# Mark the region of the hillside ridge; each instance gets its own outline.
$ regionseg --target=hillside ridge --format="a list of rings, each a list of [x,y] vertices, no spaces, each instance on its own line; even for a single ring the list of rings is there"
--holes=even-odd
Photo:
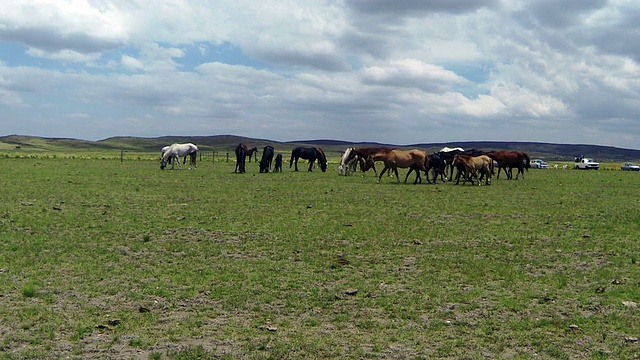
[[[244,143],[261,148],[267,145],[275,146],[280,150],[290,150],[297,146],[316,146],[330,152],[341,152],[348,147],[373,147],[382,146],[404,148],[419,148],[433,153],[444,147],[461,147],[465,149],[496,150],[516,150],[526,152],[533,158],[543,158],[547,160],[564,161],[571,161],[575,156],[582,155],[601,161],[612,161],[616,162],[640,160],[640,150],[600,145],[578,144],[564,144],[537,142],[473,141],[422,143],[401,145],[397,144],[386,144],[375,142],[353,142],[341,140],[321,139],[313,139],[289,141],[278,141],[234,135],[181,136],[142,137],[122,136],[110,137],[102,140],[92,141],[69,138],[52,138],[18,135],[0,136],[0,143],[25,150],[92,150],[158,151],[165,145],[177,142],[191,142],[197,144],[202,150],[231,151],[239,143]]]

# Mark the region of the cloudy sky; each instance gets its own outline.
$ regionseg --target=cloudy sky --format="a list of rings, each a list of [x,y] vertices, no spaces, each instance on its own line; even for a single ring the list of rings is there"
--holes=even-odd
[[[0,135],[15,134],[97,140],[115,136],[214,135],[229,134],[277,140],[331,139],[401,144],[479,140],[530,141],[608,145],[640,149],[640,0],[623,0],[191,0],[14,0],[0,2]]]

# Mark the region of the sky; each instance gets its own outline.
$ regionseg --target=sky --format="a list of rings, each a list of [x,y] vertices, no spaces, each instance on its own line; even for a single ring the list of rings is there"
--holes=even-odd
[[[0,2],[0,136],[10,134],[99,140],[115,136],[156,137],[170,135],[182,136],[235,135],[279,141],[326,139],[399,145],[464,141],[519,141],[605,145],[640,150],[640,1],[632,0],[197,0],[14,0]]]

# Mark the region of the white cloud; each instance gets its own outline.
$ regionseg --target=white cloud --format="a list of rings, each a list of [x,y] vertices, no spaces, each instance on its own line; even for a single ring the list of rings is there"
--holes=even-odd
[[[401,59],[403,60],[393,61],[387,65],[383,66],[374,66],[366,68],[362,71],[362,75],[364,83],[398,87],[416,87],[421,89],[426,92],[440,92],[447,91],[455,85],[463,85],[468,83],[468,81],[452,72],[444,69],[442,67],[424,63],[414,59]]]
[[[3,132],[14,133],[39,131],[35,135],[60,135],[97,139],[115,135],[153,136],[179,133],[197,135],[228,133],[280,140],[319,138],[406,143],[427,141],[484,140],[512,140],[608,143],[639,148],[640,128],[637,124],[640,103],[640,50],[634,46],[640,26],[640,4],[630,0],[541,1],[455,0],[439,1],[283,0],[168,0],[158,1],[130,0],[18,0],[0,4],[0,115],[3,119]],[[581,125],[593,129],[592,138],[578,137],[571,129]]]

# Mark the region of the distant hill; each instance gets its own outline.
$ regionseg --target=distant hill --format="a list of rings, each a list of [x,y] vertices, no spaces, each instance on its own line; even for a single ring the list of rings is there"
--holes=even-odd
[[[0,137],[0,149],[13,149],[47,151],[66,151],[117,150],[151,152],[156,152],[164,146],[176,142],[191,142],[196,144],[205,151],[232,151],[238,143],[243,143],[260,149],[267,145],[272,145],[279,151],[289,151],[297,146],[314,146],[321,147],[328,153],[342,153],[346,147],[363,147],[382,146],[406,148],[420,148],[430,152],[435,152],[444,147],[461,147],[465,149],[496,150],[517,150],[527,152],[531,158],[541,158],[551,161],[571,161],[576,155],[583,155],[601,161],[617,162],[630,161],[640,161],[640,150],[629,149],[607,146],[580,144],[560,144],[533,142],[513,142],[475,141],[436,143],[426,143],[402,145],[370,142],[353,142],[323,139],[282,142],[231,135],[195,136],[167,136],[151,138],[139,137],[113,137],[97,141],[90,141],[66,138],[49,138],[14,135]]]

